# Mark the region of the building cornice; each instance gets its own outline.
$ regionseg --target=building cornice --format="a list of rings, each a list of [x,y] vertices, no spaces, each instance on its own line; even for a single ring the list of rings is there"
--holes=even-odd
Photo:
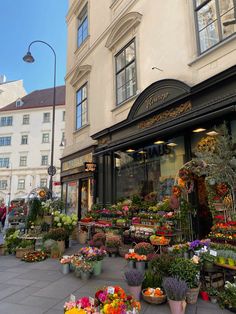
[[[66,23],[69,24],[73,16],[74,15],[78,15],[78,14],[85,5],[87,2],[87,0],[80,0],[78,1],[74,1],[67,14],[66,19]]]

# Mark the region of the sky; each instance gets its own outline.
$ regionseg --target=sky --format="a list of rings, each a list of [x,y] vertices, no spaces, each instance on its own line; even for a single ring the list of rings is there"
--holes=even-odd
[[[35,62],[30,64],[23,61],[23,57],[26,53],[30,43],[35,40],[41,40],[46,42],[52,46],[56,53],[57,59],[57,65],[56,86],[64,85],[64,79],[66,72],[66,52],[67,34],[65,17],[68,9],[68,0],[0,0],[0,18],[1,24],[0,31],[1,35],[0,44],[0,74],[6,75],[7,81],[22,80],[27,93],[37,90],[46,88],[53,87],[54,61],[53,53],[49,47],[41,43],[36,43],[31,46],[31,52],[35,59]]]

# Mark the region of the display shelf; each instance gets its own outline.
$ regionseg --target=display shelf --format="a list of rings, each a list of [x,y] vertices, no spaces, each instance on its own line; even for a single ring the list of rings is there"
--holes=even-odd
[[[215,265],[228,269],[235,270],[236,272],[236,266],[231,266],[227,264],[221,264],[216,262]]]

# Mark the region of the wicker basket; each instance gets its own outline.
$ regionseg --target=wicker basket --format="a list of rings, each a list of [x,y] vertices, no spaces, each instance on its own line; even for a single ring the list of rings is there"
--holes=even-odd
[[[34,247],[32,245],[31,247],[25,248],[17,248],[16,251],[16,258],[21,258],[19,259],[23,258],[24,255],[30,252],[33,252],[34,251]]]
[[[147,290],[145,289],[143,290],[142,291],[142,296],[145,301],[152,304],[161,304],[165,302],[166,302],[167,298],[165,294],[164,294],[161,296],[148,296],[143,293]]]

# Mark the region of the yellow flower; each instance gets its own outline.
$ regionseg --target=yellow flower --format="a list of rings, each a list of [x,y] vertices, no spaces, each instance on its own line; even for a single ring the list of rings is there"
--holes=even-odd
[[[109,304],[105,304],[103,309],[104,313],[108,313],[109,308]]]
[[[86,312],[82,309],[74,308],[72,309],[71,309],[65,312],[65,314],[86,314]]]

